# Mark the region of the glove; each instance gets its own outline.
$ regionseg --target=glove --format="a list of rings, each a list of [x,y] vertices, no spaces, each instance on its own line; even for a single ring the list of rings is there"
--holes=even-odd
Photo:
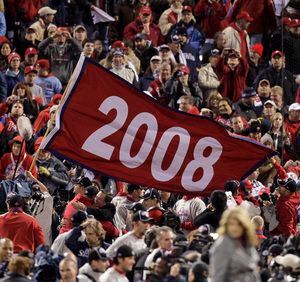
[[[49,177],[51,175],[48,169],[44,167],[40,166],[42,167],[39,167],[39,171],[38,169],[39,174],[46,175],[44,176]]]

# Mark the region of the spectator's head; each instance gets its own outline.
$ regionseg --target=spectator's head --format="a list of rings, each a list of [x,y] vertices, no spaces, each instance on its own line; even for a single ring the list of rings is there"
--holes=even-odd
[[[271,100],[274,101],[277,106],[277,107],[281,108],[281,107],[283,104],[283,88],[280,86],[275,86],[271,88]]]
[[[89,264],[94,272],[98,272],[103,273],[105,272],[109,265],[109,260],[107,257],[104,249],[100,248],[101,249],[95,249],[90,252],[88,259]]]
[[[277,112],[278,113],[275,113],[271,120],[272,124],[272,128],[275,129],[280,129],[284,130],[283,126],[282,128],[283,124],[283,115],[281,113]]]
[[[85,193],[85,191],[87,187],[92,185],[92,184],[89,178],[87,177],[82,177],[74,184],[73,191],[75,195],[79,194],[84,195]]]
[[[48,24],[52,23],[54,19],[54,15],[55,15],[57,11],[47,6],[46,6],[44,7],[43,7],[38,10],[38,14],[43,20],[46,24]]]
[[[143,50],[147,47],[147,36],[145,34],[141,33],[137,33],[135,37],[134,42],[135,48],[142,51]]]
[[[6,42],[2,43],[1,48],[1,55],[4,57],[8,57],[11,52],[12,52],[12,48],[10,44],[11,43],[4,41]]]
[[[154,73],[158,70],[160,69],[161,64],[162,60],[160,56],[156,55],[154,57],[153,55],[151,59],[150,60],[150,68],[152,72],[153,73]]]
[[[244,104],[248,106],[252,106],[254,103],[257,96],[257,94],[253,88],[246,88],[242,93],[242,100]]]
[[[10,110],[11,115],[15,118],[17,118],[23,115],[24,113],[24,107],[23,102],[19,101],[21,100],[17,100],[12,103],[11,112]]]
[[[124,57],[125,55],[123,50],[119,48],[117,48],[113,50],[112,55],[113,56],[112,59],[112,65],[116,68],[118,69],[123,67],[125,64],[125,57]]]
[[[94,47],[96,51],[100,54],[102,53],[103,49],[103,45],[101,40],[97,39],[95,40],[94,41]]]
[[[271,100],[269,100],[265,102],[263,109],[263,115],[266,119],[271,120],[272,120],[272,119],[275,114],[277,109],[276,104]]]
[[[38,57],[38,50],[34,48],[30,47],[26,49],[25,54],[25,61],[28,65],[32,66],[36,64]]]
[[[251,23],[254,19],[247,13],[249,12],[244,11],[240,11],[238,15],[236,17],[236,24],[243,30],[247,30],[247,29]]]
[[[257,89],[259,97],[265,98],[269,98],[271,93],[271,91],[270,82],[266,79],[264,79],[259,82],[258,89]]]
[[[300,103],[294,103],[289,106],[288,117],[290,121],[295,122],[299,122],[300,120]]]
[[[124,272],[128,272],[132,270],[133,266],[135,263],[135,259],[134,257],[135,255],[131,247],[130,247],[126,245],[121,245],[117,250],[115,256],[113,260],[114,264],[117,266],[118,270]]]
[[[66,41],[69,36],[69,32],[68,28],[64,27],[58,27],[58,28],[54,35],[53,34],[53,39],[56,44],[60,46],[64,45]]]
[[[278,187],[276,189],[280,196],[286,196],[291,194],[292,193],[296,192],[297,188],[297,184],[296,181],[291,178],[289,178],[286,180],[278,179],[277,182]]]
[[[229,50],[227,56],[226,54],[225,61],[227,65],[228,65],[231,70],[235,70],[239,64],[240,62],[240,56],[238,52],[234,50]]]
[[[48,37],[53,37],[55,34],[58,28],[57,26],[53,24],[49,24],[47,28],[47,31]]]
[[[272,51],[271,58],[271,63],[273,67],[276,71],[280,71],[284,66],[285,61],[285,57],[282,51],[277,50],[273,52]]]
[[[112,199],[111,195],[106,192],[103,190],[98,192],[95,198],[95,205],[99,208],[105,207],[104,206],[112,201]]]
[[[138,185],[133,184],[129,184],[127,187],[127,191],[129,196],[133,199],[135,200],[133,201],[139,201],[141,196],[142,196],[142,192],[143,192],[141,187]]]
[[[12,94],[15,95],[21,100],[25,99],[32,100],[32,94],[30,88],[24,83],[19,83],[17,84],[16,84],[13,90]]]
[[[154,258],[154,270],[153,268],[154,273],[158,279],[162,279],[159,281],[162,281],[164,277],[165,277],[169,274],[170,268],[170,259],[166,256],[161,256],[163,257]]]
[[[272,244],[268,249],[266,253],[267,257],[267,260],[268,266],[274,258],[278,256],[283,252],[283,248],[280,244],[276,243],[277,244]]]
[[[30,86],[32,86],[36,77],[37,77],[38,72],[36,68],[33,66],[27,66],[24,71],[25,77],[25,83],[26,83]]]
[[[157,206],[161,199],[159,192],[156,190],[158,189],[150,188],[146,190],[142,198],[143,198],[143,205],[144,205],[146,209],[148,209],[152,207]]]
[[[230,180],[226,182],[224,188],[225,192],[231,192],[233,196],[237,195],[240,185],[240,182],[236,180]]]
[[[216,190],[211,194],[210,199],[211,203],[214,208],[218,211],[222,211],[226,209],[227,205],[227,197],[224,191]]]
[[[27,258],[29,257],[20,256],[16,256],[11,259],[8,265],[8,267],[9,271],[13,273],[22,275],[27,276],[30,274],[31,263],[31,259]]]
[[[249,137],[259,142],[261,138],[261,134],[262,128],[261,123],[257,120],[255,120],[251,122],[249,128]]]
[[[93,40],[85,39],[82,43],[83,50],[84,56],[88,57],[88,58],[92,57],[93,54],[95,49],[95,45]]]
[[[222,95],[216,91],[212,92],[211,92],[208,97],[206,101],[207,105],[207,108],[211,109],[214,112],[218,111],[219,105],[220,100],[222,99]]]
[[[223,50],[224,46],[225,48],[226,42],[226,38],[225,34],[221,31],[220,31],[216,33],[214,37],[214,41],[215,45],[219,50]]]
[[[51,70],[50,68],[50,64],[49,60],[45,59],[41,59],[39,60],[38,60],[36,64],[36,68],[38,72],[38,75],[42,77],[47,77]]]
[[[80,211],[81,210],[77,211],[72,215],[71,220],[73,227],[77,227],[81,225],[83,222],[87,220],[87,216],[86,212]]]
[[[140,9],[139,13],[139,17],[141,21],[144,24],[146,24],[150,23],[152,15],[152,12],[150,7],[148,6],[144,6]]]
[[[151,220],[150,216],[149,218],[149,213],[145,211],[140,210],[133,214],[132,218],[133,226],[133,231],[136,237],[137,236],[139,238],[143,238],[146,232],[149,228],[149,224]]]
[[[21,151],[22,144],[23,139],[20,135],[16,136],[8,143],[11,144],[11,150],[12,154],[16,157],[18,157]],[[25,156],[24,155],[25,151],[25,147],[23,145],[23,149],[22,152],[23,151],[21,155]]]
[[[6,238],[2,238],[1,240],[0,238],[0,263],[7,262],[9,262],[12,257],[13,253],[14,246],[12,241],[10,239]]]
[[[169,0],[170,4],[174,7],[172,8],[178,9],[182,9],[182,3],[185,1],[183,0]]]
[[[187,86],[188,84],[189,77],[190,73],[190,69],[185,65],[181,65],[176,72],[176,75],[178,79],[181,83],[182,85]]]
[[[255,229],[263,230],[264,226],[264,219],[260,216],[254,216],[251,220],[252,224],[254,225]]]
[[[61,278],[60,282],[73,282],[77,281],[77,277],[78,269],[77,262],[73,259],[69,258],[65,258],[59,262],[59,270]]]
[[[159,56],[163,59],[161,60],[165,61],[169,60],[171,52],[171,50],[169,46],[170,45],[164,44],[160,46],[159,49]]]
[[[259,174],[259,169],[254,170],[250,175],[249,175],[247,179],[250,180],[257,180],[260,173]]]
[[[240,134],[245,129],[245,125],[243,121],[243,118],[242,117],[237,115],[238,116],[233,116],[231,119],[231,126],[234,132],[235,133]]]
[[[90,247],[99,247],[104,240],[105,238],[105,231],[103,228],[101,223],[95,219],[89,219],[82,224],[86,237],[86,241]]]
[[[8,209],[18,209],[18,208],[22,209],[24,208],[26,203],[25,204],[25,199],[19,195],[10,193],[12,194],[8,194],[7,197],[6,201],[8,206]]]
[[[171,76],[171,65],[169,63],[165,62],[161,64],[160,69],[160,78],[162,82],[166,82]]]
[[[156,241],[159,247],[163,250],[169,251],[172,250],[173,246],[173,243],[175,235],[170,227],[163,226],[158,229],[156,236]]]
[[[274,149],[274,142],[272,138],[269,134],[266,134],[262,136],[260,140],[261,143],[267,147],[271,149]]]
[[[216,67],[220,56],[220,51],[217,49],[212,49],[211,51],[210,49],[209,58],[209,62],[213,68]]]
[[[176,30],[176,35],[178,36],[180,44],[183,45],[186,43],[187,43],[188,39],[188,33],[186,28],[184,27],[178,27]]]
[[[81,44],[86,38],[87,40],[87,32],[86,28],[82,25],[78,25],[74,28],[73,35],[74,39],[78,41]]]
[[[32,27],[28,27],[30,28],[26,29],[25,38],[26,40],[34,42],[32,41],[34,41],[38,38],[37,37],[36,29]]]
[[[225,211],[222,216],[220,223],[220,227],[218,230],[219,235],[226,235],[234,239],[244,239],[248,243],[254,246],[257,244],[257,240],[254,227],[251,222],[248,212],[244,209],[240,207],[236,207]]]
[[[219,101],[218,108],[218,113],[222,116],[226,116],[230,117],[233,112],[231,105],[231,103],[227,98],[223,98]]]
[[[214,116],[214,115],[213,111],[207,108],[201,108],[200,112],[200,116],[203,116],[208,117],[212,119]]]
[[[257,65],[259,62],[263,54],[263,49],[264,49],[262,44],[260,43],[256,43],[258,44],[253,45],[250,50],[251,50],[250,54],[250,58],[252,62],[253,62]]]
[[[99,191],[99,190],[95,185],[91,185],[85,188],[84,196],[87,198],[94,200]]]
[[[192,7],[190,6],[183,6],[182,11],[182,20],[185,24],[189,24],[193,18]]]
[[[188,275],[188,282],[205,282],[209,281],[207,279],[209,274],[208,270],[208,266],[206,263],[202,262],[195,262],[190,269]]]
[[[194,100],[193,102],[193,97],[185,95],[183,96],[181,96],[177,102],[179,105],[179,110],[184,112],[188,112],[191,108],[193,106]]]
[[[15,52],[13,52],[9,54],[8,59],[9,68],[14,71],[17,71],[19,69],[21,61],[21,58],[19,54]]]

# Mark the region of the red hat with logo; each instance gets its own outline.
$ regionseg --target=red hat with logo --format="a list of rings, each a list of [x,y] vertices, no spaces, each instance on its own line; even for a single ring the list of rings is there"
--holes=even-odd
[[[139,14],[144,14],[151,15],[152,13],[152,11],[150,7],[148,6],[144,6],[140,9]]]
[[[38,54],[38,50],[34,48],[30,47],[28,48],[27,48],[25,52],[25,56],[33,55],[37,55]]]
[[[21,60],[21,58],[19,54],[15,52],[13,52],[9,54],[8,59],[8,61],[9,65],[14,58],[19,58],[17,59]]]
[[[45,59],[41,59],[37,61],[36,66],[39,66],[40,68],[44,68],[49,70],[50,68],[50,64],[49,60]]]
[[[187,6],[183,6],[182,11],[182,13],[187,12],[192,13],[192,7],[190,6],[185,5]]]
[[[38,72],[36,68],[33,66],[27,66],[26,68],[25,66],[24,74],[26,75],[32,72],[38,73],[36,72]]]
[[[254,20],[249,14],[249,13],[245,11],[241,11],[237,16],[236,18],[237,20],[241,19],[245,19],[246,21],[251,22]]]
[[[284,53],[282,51],[276,50],[272,52],[271,57],[272,58],[277,55],[281,57],[285,56],[284,55]]]
[[[263,45],[260,43],[258,43],[256,44],[251,47],[251,51],[256,53],[261,57],[262,57],[264,48],[263,49]]]
[[[185,66],[181,66],[179,69],[182,73],[186,74],[190,74],[190,71],[188,67],[184,65]]]

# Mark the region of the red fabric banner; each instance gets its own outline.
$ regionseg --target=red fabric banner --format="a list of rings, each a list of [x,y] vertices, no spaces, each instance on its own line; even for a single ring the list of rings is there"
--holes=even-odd
[[[56,126],[41,146],[62,157],[73,161],[83,166],[120,180],[127,182],[183,194],[209,195],[213,190],[222,188],[225,182],[230,179],[240,180],[244,178],[275,153],[271,150],[249,139],[231,135],[219,124],[207,118],[182,113],[163,106],[150,97],[134,88],[124,80],[118,77],[87,59],[81,58],[76,68],[75,78],[56,115]]]

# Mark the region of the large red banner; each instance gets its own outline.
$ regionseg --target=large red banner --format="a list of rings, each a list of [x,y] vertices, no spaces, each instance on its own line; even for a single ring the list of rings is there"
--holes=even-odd
[[[141,185],[179,193],[205,195],[210,194],[213,190],[222,188],[226,180],[232,179],[241,180],[247,176],[267,159],[276,153],[252,140],[230,135],[221,125],[205,117],[195,116],[176,111],[161,105],[152,98],[141,92],[107,70],[87,59],[81,58],[76,68],[76,75],[57,113],[55,129],[51,132],[42,146],[63,158],[69,159],[83,166],[120,180]]]

